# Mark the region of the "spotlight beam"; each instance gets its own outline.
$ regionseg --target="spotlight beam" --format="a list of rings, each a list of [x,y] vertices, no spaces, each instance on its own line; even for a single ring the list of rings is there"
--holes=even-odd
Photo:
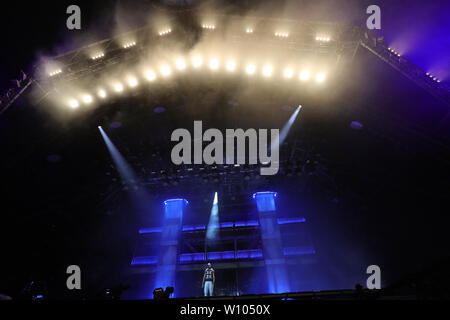
[[[100,125],[98,128],[103,138],[117,169],[120,175],[123,182],[128,185],[131,186],[137,182],[136,176],[133,170],[119,151],[107,135]]]
[[[218,234],[219,226],[218,202],[218,195],[216,191],[215,194],[212,207],[208,226],[206,234],[206,239],[208,240],[212,240],[216,238]]]
[[[283,143],[287,136],[299,113],[302,107],[300,104],[295,111],[291,116],[288,121],[284,126],[281,131],[279,137],[279,141],[278,145],[275,141],[272,141],[271,146],[272,153],[277,147],[279,150],[279,146]]]

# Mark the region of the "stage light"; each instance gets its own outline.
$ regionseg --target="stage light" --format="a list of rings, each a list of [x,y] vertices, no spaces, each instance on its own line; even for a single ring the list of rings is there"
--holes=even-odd
[[[154,81],[156,79],[156,75],[154,71],[150,70],[148,70],[147,72],[146,70],[145,76],[148,81]]]
[[[113,85],[115,91],[118,92],[122,92],[124,88],[122,84],[119,82],[117,83],[115,83],[114,86]]]
[[[129,77],[128,80],[128,85],[131,87],[136,87],[138,84],[138,82],[136,78],[134,77]]]
[[[287,78],[291,78],[293,77],[293,73],[294,73],[292,69],[288,68],[287,67],[284,71],[284,77]]]
[[[171,32],[172,31],[169,27],[169,29],[166,29],[159,32],[159,35],[162,36],[167,34]]]
[[[329,37],[323,36],[317,36],[316,39],[316,41],[325,42],[329,42],[331,39]]]
[[[217,59],[214,58],[210,60],[210,68],[214,70],[217,70],[219,66],[219,63]]]
[[[273,70],[272,66],[264,66],[263,69],[263,76],[266,77],[271,77],[272,75]]]
[[[74,109],[75,109],[79,107],[79,102],[77,100],[73,99],[72,99],[70,100],[69,101],[69,106]]]
[[[307,70],[303,70],[302,72],[301,70],[300,76],[300,80],[305,81],[309,80],[310,76],[310,72]]]
[[[246,68],[246,73],[250,75],[254,74],[256,70],[256,66],[253,64],[248,64]]]
[[[93,97],[91,95],[87,94],[86,94],[82,96],[82,99],[85,104],[89,104],[92,103],[93,99]]]
[[[170,75],[171,73],[171,68],[169,66],[165,65],[164,65],[160,67],[160,71],[163,76],[166,77]]]
[[[272,141],[271,146],[271,151],[274,152],[277,148],[278,150],[287,137],[302,107],[300,104],[295,111],[291,116],[286,124],[285,124],[280,132],[278,141]]]
[[[49,73],[49,76],[52,77],[63,72],[62,71],[61,69],[56,69],[58,70],[55,70]]]
[[[229,71],[234,71],[236,67],[236,65],[234,61],[228,60],[230,61],[227,61],[226,65],[226,69]]]
[[[247,28],[246,31],[246,33],[253,33],[253,29],[251,28]]]
[[[201,57],[199,56],[195,56],[193,59],[193,66],[196,68],[200,67],[202,65],[203,61]]]
[[[176,66],[178,69],[179,70],[184,70],[186,68],[186,64],[184,60],[180,59],[176,61]]]
[[[290,35],[288,33],[284,32],[275,32],[275,36],[280,37],[286,38]]]
[[[215,29],[215,25],[209,24],[204,24],[203,23],[202,28],[207,29],[213,30]]]
[[[96,54],[93,56],[92,57],[93,60],[96,60],[101,58],[104,57],[104,53],[99,53],[97,54]]]
[[[101,98],[106,98],[107,95],[105,90],[101,89],[98,91],[98,96]]]
[[[206,233],[206,240],[213,240],[218,237],[219,233],[219,219],[218,194],[219,193],[215,192],[209,221]]]
[[[317,73],[319,74],[316,74],[316,82],[321,83],[325,81],[325,74],[321,73]]]
[[[128,48],[132,47],[136,45],[136,42],[132,41],[134,42],[130,42],[123,45],[123,48],[127,49]]]

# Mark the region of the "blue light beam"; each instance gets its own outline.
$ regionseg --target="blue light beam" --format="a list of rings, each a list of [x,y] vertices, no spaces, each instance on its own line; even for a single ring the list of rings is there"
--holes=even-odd
[[[133,170],[119,151],[112,142],[104,131],[101,126],[98,127],[112,158],[119,173],[121,177],[123,183],[124,183],[130,187],[134,187],[137,181],[136,177]]]
[[[288,121],[284,126],[281,131],[279,137],[279,142],[277,145],[276,141],[272,141],[271,146],[271,151],[272,151],[277,148],[283,143],[287,136],[299,113],[302,107],[300,104],[295,111],[291,116]]]
[[[208,226],[206,234],[206,239],[209,240],[215,239],[217,237],[220,226],[219,225],[218,203],[218,195],[216,191],[215,194],[212,207]]]

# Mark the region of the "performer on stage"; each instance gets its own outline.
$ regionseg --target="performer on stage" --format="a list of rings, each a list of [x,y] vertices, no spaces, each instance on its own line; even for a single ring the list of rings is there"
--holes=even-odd
[[[214,287],[215,281],[215,272],[213,268],[211,267],[211,263],[207,263],[207,269],[205,270],[202,282],[202,287],[204,290],[204,296],[212,296],[213,294]]]

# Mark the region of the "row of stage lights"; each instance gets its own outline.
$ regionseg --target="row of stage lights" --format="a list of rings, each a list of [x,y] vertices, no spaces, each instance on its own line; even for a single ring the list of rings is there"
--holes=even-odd
[[[433,76],[433,75],[429,73],[425,73],[427,74],[425,75],[434,81],[438,82],[439,83],[441,82],[438,78]],[[401,57],[401,55],[393,49],[391,47],[387,47],[389,48],[387,49],[395,55],[399,57]]]
[[[330,42],[331,38],[327,36],[318,36],[314,39],[319,42]],[[106,54],[102,52],[99,52],[91,56],[91,60],[97,60],[103,58]],[[289,37],[289,33],[285,32],[274,32],[274,36],[282,38],[286,38]],[[121,46],[125,49],[128,49],[132,47],[136,46],[136,41],[131,41]],[[168,28],[158,32],[159,35],[162,36],[166,35],[172,32],[172,28]],[[203,24],[202,27],[204,29],[213,30],[217,27],[212,24]],[[49,73],[49,76],[52,77],[63,72],[60,68]],[[246,33],[250,34],[254,32],[254,28],[246,28],[245,31]]]
[[[426,77],[427,76],[431,79],[439,83],[441,82],[438,78],[433,76],[432,74],[428,73],[426,73]]]
[[[296,72],[293,68],[287,68],[283,69],[281,75],[285,80],[297,78],[299,81],[304,82],[314,79],[316,83],[323,83],[326,79],[325,73],[319,72],[314,74],[308,69],[304,69]],[[253,63],[249,63],[241,68],[249,77],[259,73],[265,78],[271,78],[274,74],[274,66],[267,64],[262,66],[258,69],[257,65]],[[174,68],[165,63],[159,67],[159,75],[164,78],[168,77],[173,73],[174,69],[180,71],[186,70],[188,66],[188,62],[182,58],[175,61]],[[213,71],[221,69],[221,62],[216,58],[212,58],[205,64],[201,56],[194,56],[189,63],[194,69],[198,69],[204,65],[208,65],[209,69]],[[68,106],[74,109],[80,107],[80,102],[88,105],[94,102],[94,95],[87,93],[80,95],[80,99],[72,98],[68,99]],[[158,76],[157,72],[152,69],[147,69],[143,72],[143,76],[147,82],[152,82],[156,80]],[[238,70],[238,66],[234,60],[226,60],[223,65],[226,72],[232,73]],[[139,81],[137,77],[130,75],[125,78],[125,83],[128,87],[133,88],[139,86]],[[125,89],[125,85],[119,81],[110,83],[111,92],[122,93]],[[107,98],[108,93],[106,89],[100,88],[97,92],[98,98],[103,99]]]
[[[123,48],[126,49],[136,46],[136,42],[134,41],[127,43],[123,45]]]
[[[395,55],[399,57],[401,57],[400,53],[397,52],[393,49],[389,47],[388,50],[394,54]]]

